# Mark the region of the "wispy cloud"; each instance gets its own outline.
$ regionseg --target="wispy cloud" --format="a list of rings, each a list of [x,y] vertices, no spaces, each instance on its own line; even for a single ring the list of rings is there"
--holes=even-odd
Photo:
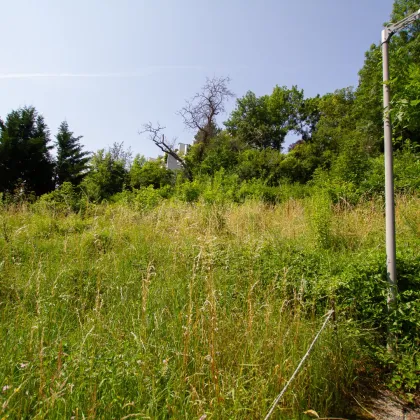
[[[199,70],[204,68],[200,66],[178,65],[170,65],[166,66],[153,66],[144,68],[138,71],[130,72],[109,72],[87,73],[0,73],[0,79],[25,79],[48,78],[130,78],[141,77],[156,73],[156,72],[174,70]]]

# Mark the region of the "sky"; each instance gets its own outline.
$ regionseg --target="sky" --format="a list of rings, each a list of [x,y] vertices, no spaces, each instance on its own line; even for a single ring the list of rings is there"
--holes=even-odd
[[[295,84],[309,97],[330,92],[348,86],[358,86],[358,72],[364,63],[364,54],[373,43],[379,44],[381,30],[391,13],[393,0],[159,0],[0,0],[0,116],[4,119],[11,110],[32,104],[44,116],[54,138],[61,121],[66,120],[74,134],[83,136],[82,142],[86,150],[93,151],[121,142],[135,154],[140,153],[148,157],[158,156],[160,150],[144,135],[139,135],[143,124],[149,121],[163,125],[168,138],[178,138],[177,142],[191,143],[195,133],[186,130],[176,112],[201,88],[207,77],[227,76],[231,78],[230,88],[239,98],[250,90],[259,95],[269,94],[276,85],[290,87]],[[234,99],[227,106],[227,113],[235,107]],[[220,123],[228,118],[226,113],[218,119]]]

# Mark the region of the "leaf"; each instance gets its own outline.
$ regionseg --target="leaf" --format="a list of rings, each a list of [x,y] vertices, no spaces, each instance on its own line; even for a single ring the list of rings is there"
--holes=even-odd
[[[410,102],[411,106],[416,106],[420,104],[420,99],[415,99],[417,100],[413,100]]]

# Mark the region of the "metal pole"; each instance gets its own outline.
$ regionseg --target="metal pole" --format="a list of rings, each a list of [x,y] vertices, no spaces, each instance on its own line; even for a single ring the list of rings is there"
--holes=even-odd
[[[387,300],[388,306],[388,310],[395,308],[397,295],[396,254],[395,225],[394,190],[393,171],[392,129],[390,119],[390,97],[389,74],[389,33],[387,28],[382,31],[383,80],[384,127],[384,145],[385,167],[385,194],[386,216],[386,252],[387,264],[388,296]]]

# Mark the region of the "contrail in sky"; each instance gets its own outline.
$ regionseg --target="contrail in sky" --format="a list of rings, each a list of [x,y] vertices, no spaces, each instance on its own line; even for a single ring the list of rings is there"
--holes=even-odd
[[[199,70],[204,68],[200,66],[178,66],[175,65],[171,66],[157,66],[145,68],[140,71],[130,72],[111,72],[89,73],[0,73],[0,79],[22,79],[45,78],[121,78],[140,77],[152,74],[157,71],[172,70]]]

